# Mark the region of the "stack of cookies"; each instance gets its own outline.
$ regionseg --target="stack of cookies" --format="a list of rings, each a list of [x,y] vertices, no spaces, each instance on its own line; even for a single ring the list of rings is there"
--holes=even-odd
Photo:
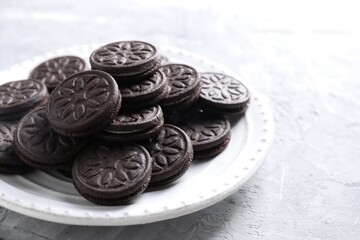
[[[229,76],[219,73],[199,73],[191,66],[174,63],[161,65],[163,58],[152,44],[138,41],[121,41],[108,44],[97,49],[90,55],[90,63],[92,70],[84,70],[85,62],[80,58],[73,56],[58,57],[42,63],[31,72],[30,79],[11,82],[0,86],[0,166],[0,172],[8,174],[21,173],[32,169],[55,170],[66,174],[72,178],[75,187],[81,195],[90,201],[102,205],[117,205],[126,203],[141,194],[149,186],[154,187],[172,183],[185,174],[193,160],[210,159],[221,153],[229,143],[231,136],[231,127],[226,115],[241,115],[246,111],[250,98],[249,90],[239,81]]]

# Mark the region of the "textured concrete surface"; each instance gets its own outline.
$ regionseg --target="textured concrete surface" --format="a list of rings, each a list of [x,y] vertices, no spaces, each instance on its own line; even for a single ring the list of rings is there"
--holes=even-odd
[[[237,192],[225,200],[204,210],[176,219],[150,224],[126,227],[80,227],[51,223],[31,218],[0,208],[0,239],[228,239],[360,239],[360,99],[360,32],[358,25],[360,18],[356,1],[304,1],[292,2],[275,0],[270,2],[263,0],[229,2],[225,1],[120,1],[72,1],[0,1],[0,69],[44,52],[73,45],[128,39],[140,39],[157,44],[165,44],[189,50],[216,60],[240,74],[271,99],[277,126],[276,138],[270,155],[256,175]]]

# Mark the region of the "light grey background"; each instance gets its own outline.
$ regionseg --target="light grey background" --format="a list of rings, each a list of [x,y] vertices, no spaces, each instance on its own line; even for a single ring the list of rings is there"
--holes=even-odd
[[[229,198],[204,210],[175,219],[151,224],[126,227],[82,227],[57,224],[34,219],[0,208],[0,239],[205,239],[360,239],[360,35],[358,7],[355,1],[267,1],[263,0],[247,1],[141,1],[38,1],[4,1],[0,2],[0,70],[42,53],[74,45],[132,39],[145,40],[155,44],[165,44],[192,51],[222,63],[245,78],[271,99],[276,122],[276,136],[271,153],[257,174],[238,191]]]

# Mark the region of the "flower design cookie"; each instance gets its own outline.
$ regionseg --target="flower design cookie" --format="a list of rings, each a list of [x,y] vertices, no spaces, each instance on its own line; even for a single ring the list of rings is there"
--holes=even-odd
[[[104,205],[117,205],[130,200],[143,192],[149,183],[151,175],[152,160],[145,148],[139,145],[133,144],[116,144],[108,142],[101,142],[91,146],[78,156],[73,166],[73,170],[72,174],[74,179],[74,184],[79,193],[90,201]]]
[[[86,136],[99,131],[106,127],[115,117],[120,108],[121,96],[117,85],[114,79],[107,73],[99,71],[84,71],[71,76],[57,86],[51,94],[47,106],[47,113],[49,120],[55,130],[64,135],[71,136]]]
[[[45,84],[51,92],[59,83],[63,81],[68,77],[76,73],[84,70],[86,65],[83,59],[75,56],[62,56],[60,57],[52,58],[40,64],[31,71],[29,78],[31,79],[35,79],[39,80]]]
[[[250,94],[248,88],[242,83],[238,80],[234,78],[221,73],[201,73],[201,81],[202,85],[199,99],[199,103],[204,110],[210,111],[216,113],[220,113],[232,115],[240,115],[244,113],[247,108],[250,101]]]
[[[150,143],[145,146],[153,159],[153,171],[152,175],[151,184],[156,185],[160,185],[167,184],[176,180],[182,176],[187,170],[189,166],[193,159],[193,148],[191,142],[189,138],[184,131],[177,127],[166,123],[156,136],[152,137]]]
[[[21,120],[14,134],[15,149],[22,160],[32,167],[43,169],[51,169],[62,168],[62,167],[72,163],[72,162],[79,152],[83,150],[87,145],[87,140],[80,138],[73,138],[64,136],[59,134],[53,130],[48,120],[45,107],[41,107],[29,113],[23,118]]]
[[[26,80],[15,81],[4,84],[0,86],[0,120],[15,120],[19,119],[29,111],[36,106],[43,103],[47,100],[48,94],[46,87],[41,81],[35,80],[30,79]]]

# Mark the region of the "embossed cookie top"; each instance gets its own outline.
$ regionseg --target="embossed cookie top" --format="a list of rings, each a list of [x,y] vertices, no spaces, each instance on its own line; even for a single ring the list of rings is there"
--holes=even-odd
[[[109,114],[115,107],[119,98],[119,91],[116,83],[110,75],[101,71],[84,71],[71,76],[57,86],[51,94],[47,106],[47,112],[50,122],[57,127],[73,129],[84,128],[88,127],[94,123],[100,122],[108,116]]]
[[[190,138],[193,144],[194,150],[200,150],[208,148],[217,144],[230,134],[230,130],[231,130],[229,121],[222,115],[208,114],[199,110],[195,109],[191,111],[178,117],[176,121],[176,125],[183,129]]]
[[[201,79],[200,77],[202,83],[200,97],[209,101],[210,102],[218,103],[226,105],[236,105],[248,102],[250,97],[249,92],[245,85],[238,80],[232,77],[219,73],[201,73]]]
[[[19,123],[19,125],[15,133],[17,147],[25,156],[31,155],[30,159],[36,158],[36,161],[51,165],[51,164],[67,162],[73,160],[78,153],[86,146],[87,142],[85,139],[67,137],[59,134],[52,129],[47,117],[45,107],[34,110],[27,114]]]
[[[193,68],[189,66],[180,64],[171,64],[160,67],[160,70],[164,73],[168,80],[168,84],[170,88],[170,91],[165,101],[169,101],[171,99],[188,94],[188,92],[192,92],[194,89],[198,87],[200,82],[197,71]]]
[[[123,100],[126,101],[126,100],[131,101],[131,98],[141,99],[144,98],[154,96],[152,95],[159,93],[165,86],[163,85],[167,85],[167,81],[163,73],[159,71],[157,71],[152,77],[143,81],[133,84],[125,86],[119,86],[120,90]]]
[[[148,126],[153,126],[155,121],[158,119],[163,118],[163,114],[160,106],[156,105],[154,106],[143,109],[135,111],[122,112],[116,116],[116,117],[112,123],[105,129],[108,131],[112,131],[127,130],[125,131],[133,130],[137,130],[142,128],[146,128]]]
[[[30,79],[26,80],[15,81],[4,84],[0,86],[0,113],[12,112],[16,110],[21,110],[25,108],[33,107],[35,103],[35,105],[45,97],[48,95],[46,87],[41,81],[35,80]]]
[[[158,58],[158,54],[156,48],[151,44],[139,41],[121,41],[108,44],[97,49],[91,54],[90,59],[90,63],[94,69],[105,70],[122,69],[126,69],[144,64]]]
[[[151,143],[146,146],[150,154],[153,159],[153,165],[152,176],[159,174],[162,174],[166,172],[170,172],[174,169],[178,168],[179,165],[183,165],[184,161],[188,161],[190,154],[192,158],[192,147],[191,143],[189,139],[183,131],[177,127],[169,124],[165,124],[164,126],[156,136],[152,138]]]
[[[57,57],[46,61],[37,66],[31,73],[29,78],[39,80],[43,82],[49,88],[53,88],[68,77],[72,75],[85,69],[85,64],[84,60],[78,57],[74,56],[63,56],[61,57]]]
[[[75,160],[73,168],[73,175],[84,185],[91,189],[95,189],[97,191],[121,191],[130,188],[136,184],[149,174],[152,162],[148,152],[144,147],[134,144],[117,144],[106,142],[102,142],[89,147]]]

